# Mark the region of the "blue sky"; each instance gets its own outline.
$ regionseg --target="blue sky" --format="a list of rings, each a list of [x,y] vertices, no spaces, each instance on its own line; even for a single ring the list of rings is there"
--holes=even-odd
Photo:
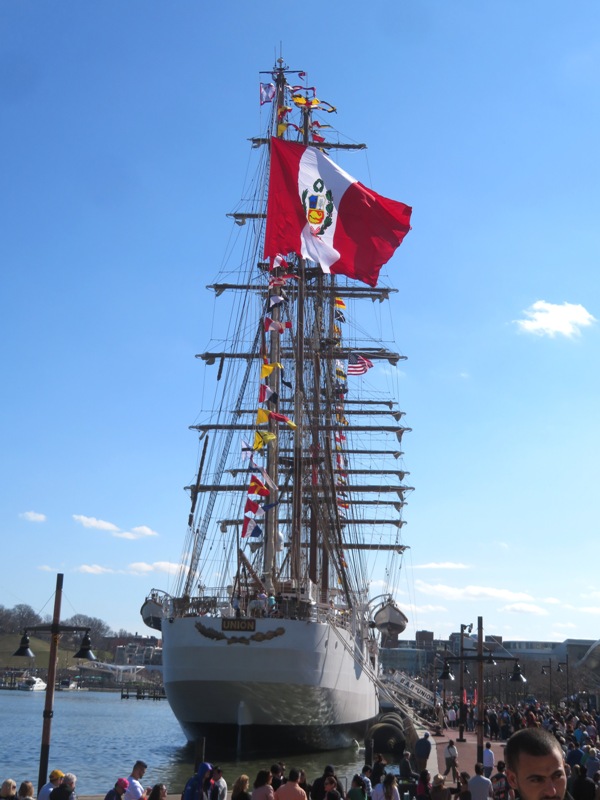
[[[0,103],[2,143],[0,343],[3,374],[0,526],[4,555],[3,605],[27,604],[51,614],[55,572],[65,572],[64,617],[76,612],[102,617],[114,628],[145,631],[137,610],[150,587],[170,588],[169,573],[180,558],[189,504],[183,489],[194,477],[197,444],[189,430],[201,406],[203,366],[193,358],[211,337],[212,299],[204,290],[222,263],[232,225],[224,215],[236,206],[245,182],[250,137],[264,132],[265,114],[258,105],[259,70],[270,70],[281,45],[289,67],[305,70],[321,97],[338,107],[334,125],[352,140],[368,142],[369,151],[344,157],[343,168],[378,192],[414,206],[413,229],[387,270],[398,291],[392,311],[398,346],[408,357],[398,376],[406,422],[413,430],[403,441],[412,486],[403,537],[409,546],[400,599],[411,620],[407,635],[424,628],[443,636],[483,615],[486,633],[521,639],[597,638],[600,607],[595,568],[598,557],[599,346],[599,157],[600,9],[595,2],[376,2],[307,7],[284,3],[127,0],[1,3]]]

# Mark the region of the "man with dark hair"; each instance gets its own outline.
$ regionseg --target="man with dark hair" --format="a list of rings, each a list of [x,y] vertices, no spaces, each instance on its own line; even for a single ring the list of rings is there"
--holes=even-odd
[[[470,791],[472,800],[486,800],[493,797],[492,783],[488,778],[484,776],[484,768],[482,763],[479,762],[474,765],[475,775],[468,780],[468,790]]]
[[[554,736],[542,728],[526,728],[517,732],[510,737],[505,748],[506,773],[510,786],[519,793],[520,800],[563,800],[570,797],[565,789],[567,781],[562,748]]]
[[[143,778],[147,768],[147,764],[141,760],[137,760],[133,766],[131,774],[128,779],[128,786],[124,795],[124,800],[141,800],[145,793],[141,780]]]
[[[300,776],[300,770],[293,767],[289,771],[287,781],[281,784],[275,793],[276,800],[307,800],[305,791],[298,785]]]
[[[504,760],[499,760],[497,764],[497,773],[491,777],[494,800],[514,800],[515,795],[508,782],[508,779],[505,773],[506,766]]]

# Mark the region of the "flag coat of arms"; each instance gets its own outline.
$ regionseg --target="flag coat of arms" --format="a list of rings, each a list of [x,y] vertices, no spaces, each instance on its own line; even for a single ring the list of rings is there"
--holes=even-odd
[[[344,275],[376,287],[381,267],[390,259],[410,228],[411,208],[403,203],[386,198],[367,188],[348,174],[316,148],[271,138],[271,161],[264,254],[266,259],[292,252],[319,263],[325,272]]]

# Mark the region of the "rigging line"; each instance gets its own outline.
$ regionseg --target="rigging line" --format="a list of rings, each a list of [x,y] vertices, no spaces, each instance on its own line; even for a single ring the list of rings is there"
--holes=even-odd
[[[190,594],[190,588],[195,579],[202,548],[204,544],[218,492],[214,490],[210,492],[202,521],[194,537],[192,555],[189,569],[185,584],[184,594]],[[233,437],[235,431],[231,430],[226,433],[225,440],[215,476],[215,483],[220,483],[225,468]],[[239,392],[236,407],[240,407],[254,364],[248,361]],[[257,348],[260,340],[262,320],[258,324],[253,348]],[[230,415],[233,417],[234,412]]]

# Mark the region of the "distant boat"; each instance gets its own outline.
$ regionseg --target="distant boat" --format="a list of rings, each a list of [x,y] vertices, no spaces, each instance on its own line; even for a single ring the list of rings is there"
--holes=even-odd
[[[17,689],[23,691],[45,691],[48,685],[41,679],[37,677],[27,677],[17,685]]]
[[[379,631],[389,636],[396,636],[404,631],[408,623],[408,619],[402,611],[391,598],[388,598],[374,615],[374,621],[375,625]]]

